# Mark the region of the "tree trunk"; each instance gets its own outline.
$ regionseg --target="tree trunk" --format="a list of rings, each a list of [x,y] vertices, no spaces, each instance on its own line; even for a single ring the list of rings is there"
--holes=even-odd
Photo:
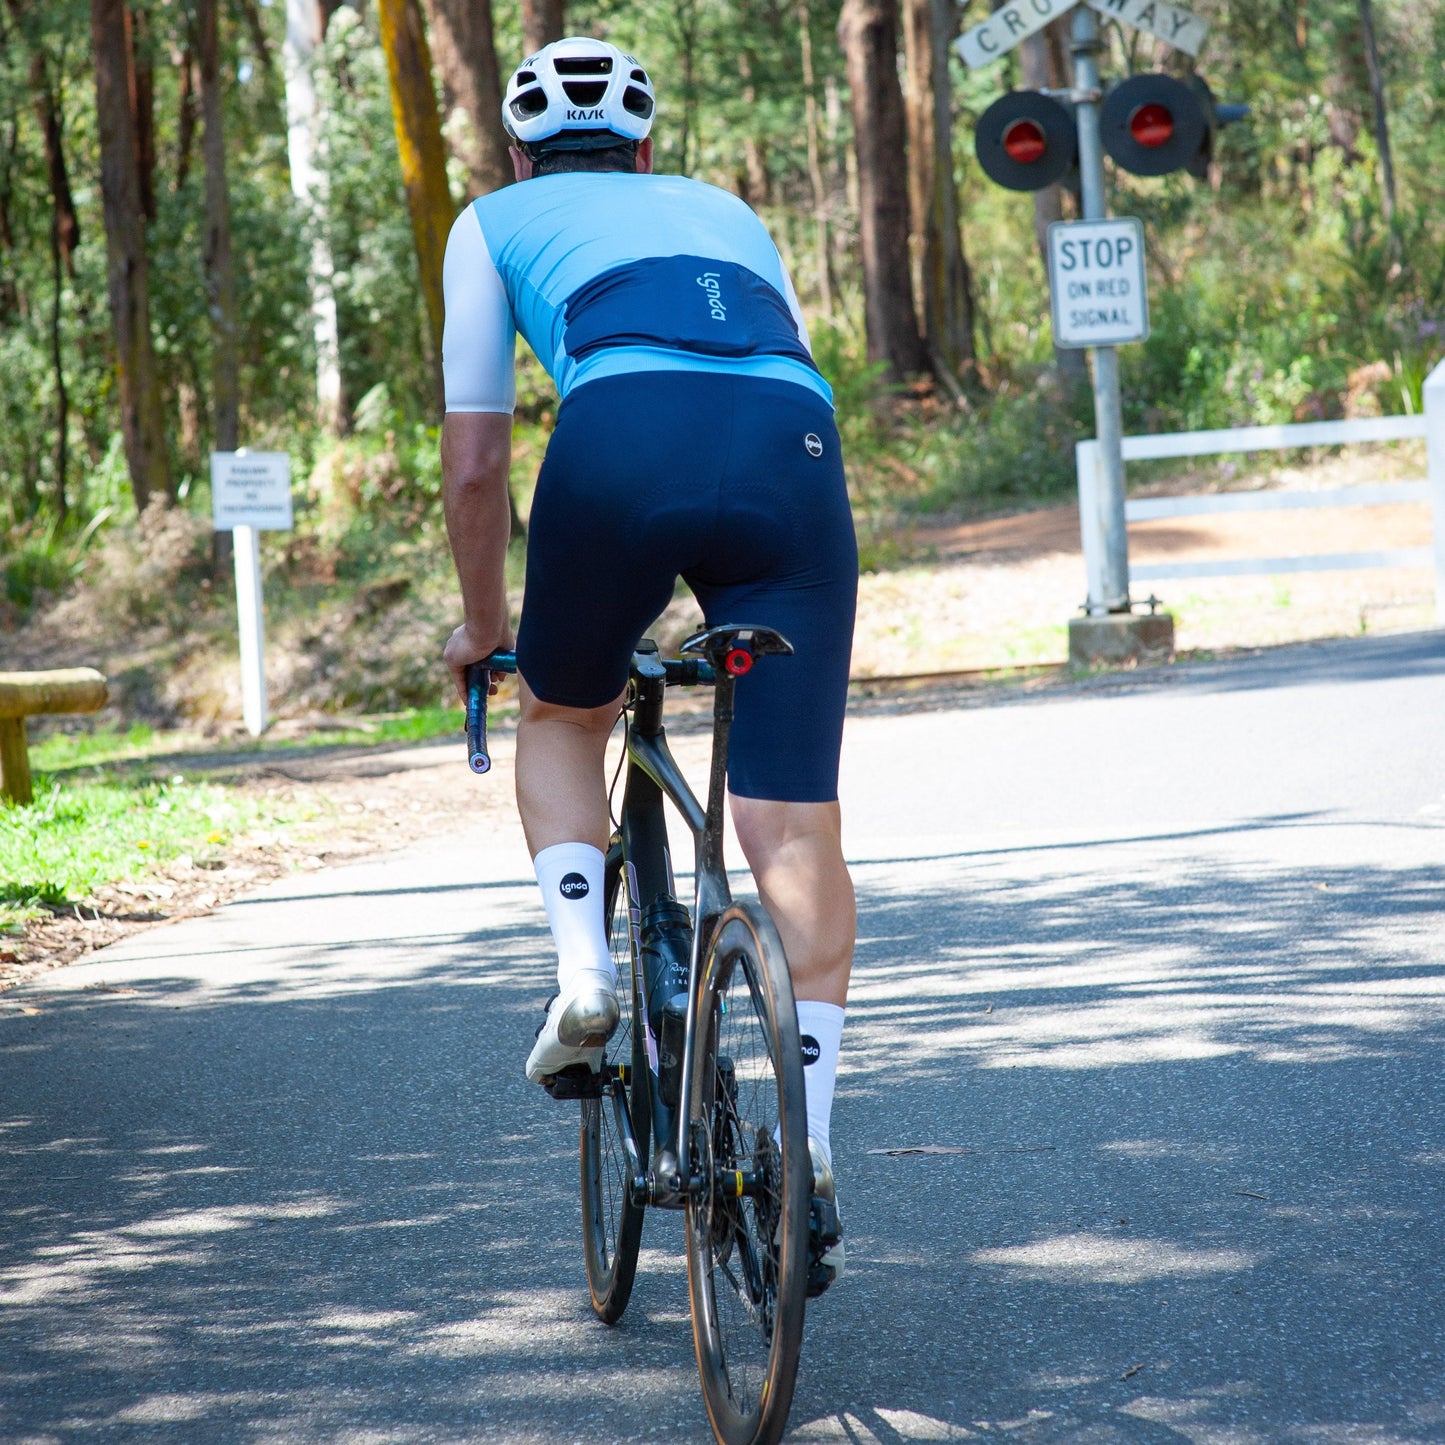
[[[58,97],[51,82],[44,51],[37,47],[32,56],[31,75],[34,109],[42,131],[52,202],[50,237],[52,264],[52,302],[50,322],[51,357],[56,389],[56,418],[54,500],[57,520],[64,522],[69,510],[67,490],[69,398],[64,367],[62,326],[64,277],[75,275],[74,253],[80,242],[80,229],[69,181],[63,143],[63,116]]]
[[[1023,40],[1019,48],[1021,77],[1024,88],[1031,89],[1061,88],[1067,83],[1055,42],[1071,23],[1067,17]],[[1048,232],[1050,226],[1064,219],[1063,186],[1055,184],[1033,192],[1036,239],[1047,284],[1048,276]],[[1054,346],[1054,364],[1060,373],[1076,383],[1082,383],[1086,376],[1086,358],[1084,350]]]
[[[743,163],[739,188],[742,199],[753,208],[770,205],[772,198],[771,178],[768,169],[765,143],[749,127],[742,136]],[[758,93],[754,78],[755,56],[745,48],[738,56],[738,71],[742,84],[741,97],[744,105],[750,109],[757,105]]]
[[[91,0],[91,27],[95,67],[103,208],[107,238],[109,299],[117,353],[118,395],[125,449],[137,508],[142,511],[154,496],[171,497],[172,489],[159,382],[149,324],[148,263],[134,120],[131,108],[132,83],[125,0]]]
[[[563,38],[565,31],[565,0],[522,0],[522,18],[524,42],[528,56],[534,54],[548,44]]]
[[[897,0],[845,0],[839,23],[839,38],[845,57],[855,135],[859,197],[859,220],[864,286],[868,359],[885,363],[895,380],[931,370],[916,320],[909,264],[909,205],[903,101],[897,73]]]
[[[426,0],[427,20],[432,43],[432,51],[442,83],[449,136],[468,173],[468,200],[511,183],[513,176],[508,150],[508,138],[501,122],[502,89],[495,47],[491,0]]]
[[[197,44],[204,129],[203,147],[205,163],[205,272],[212,341],[212,396],[214,449],[233,452],[239,445],[239,388],[236,325],[236,298],[222,109],[217,0],[197,0]]]
[[[149,41],[149,22],[145,10],[135,10],[126,5],[124,9],[130,64],[129,88],[134,125],[135,151],[141,206],[147,222],[154,222],[158,216],[155,186],[156,148],[154,113],[154,64]]]
[[[455,210],[446,179],[445,156],[437,110],[430,55],[418,0],[378,0],[381,38],[389,73],[394,128],[417,256],[420,283],[428,320],[438,411],[444,407],[441,370],[443,315],[442,269],[446,243]]]
[[[339,360],[337,307],[332,283],[334,263],[323,223],[327,198],[326,176],[315,165],[322,123],[314,81],[313,58],[325,32],[325,12],[317,0],[287,0],[287,33],[283,50],[288,134],[288,155],[293,193],[299,201],[311,232],[308,273],[316,363],[318,421],[326,431],[338,436],[345,426],[346,410]]]
[[[1398,238],[1393,235],[1397,204],[1397,196],[1390,138],[1387,103],[1382,69],[1373,18],[1371,0],[1359,0],[1359,6],[1373,109],[1374,130],[1381,169],[1383,213],[1387,225],[1392,231],[1392,244],[1398,252]]]
[[[813,198],[815,255],[820,304],[825,314],[832,314],[836,287],[833,272],[829,233],[828,187],[821,160],[819,139],[820,117],[815,93],[816,81],[812,43],[811,16],[807,0],[797,0],[796,10],[800,34],[802,77],[805,94],[805,116],[807,169]]]
[[[955,388],[961,371],[975,360],[970,276],[962,247],[952,149],[951,95],[948,72],[948,46],[953,37],[958,9],[953,0],[905,0],[904,23],[908,82],[906,109],[908,128],[910,210],[924,341],[940,382]]]
[[[205,235],[204,258],[211,337],[212,446],[215,451],[232,452],[239,447],[239,386],[236,323],[236,297],[231,238],[231,224],[225,150],[217,0],[196,0],[197,52],[204,129],[203,148],[205,167]],[[223,582],[234,563],[233,536],[228,530],[213,534],[212,561],[217,583]]]
[[[254,0],[241,0],[241,7],[253,48],[259,62],[263,69],[271,71],[274,65],[271,42],[267,32],[265,23]],[[267,5],[272,0],[266,0]]]
[[[189,174],[199,109],[195,76],[195,60],[192,45],[188,41],[176,62],[179,73],[179,88],[177,134],[177,156],[174,189],[178,191],[185,187]]]

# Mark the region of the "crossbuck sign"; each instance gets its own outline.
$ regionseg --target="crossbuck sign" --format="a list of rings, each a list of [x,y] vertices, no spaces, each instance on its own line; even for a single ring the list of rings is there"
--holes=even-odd
[[[1031,35],[1076,8],[1081,0],[1008,0],[987,19],[964,34],[955,45],[969,68],[977,69],[993,62]],[[1208,23],[1181,7],[1162,0],[1082,0],[1106,18],[1115,18],[1143,30],[1196,57],[1208,31]]]

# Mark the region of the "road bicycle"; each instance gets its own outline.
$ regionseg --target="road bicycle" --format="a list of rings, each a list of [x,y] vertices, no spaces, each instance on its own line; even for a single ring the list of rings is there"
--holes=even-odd
[[[781,634],[757,626],[723,626],[688,638],[676,658],[666,658],[645,638],[632,657],[624,709],[626,777],[605,870],[605,900],[622,1017],[596,1072],[579,1063],[546,1084],[553,1097],[581,1100],[581,1189],[586,1270],[593,1309],[609,1325],[621,1319],[633,1287],[645,1212],[649,1208],[683,1210],[693,1336],[703,1395],[714,1434],[723,1445],[770,1445],[783,1434],[795,1387],[806,1299],[827,1286],[823,1254],[840,1236],[835,1208],[812,1191],[800,1038],[789,971],[774,924],[759,904],[733,901],[723,860],[726,761],[736,687],[760,657],[793,652]],[[706,806],[700,805],[669,750],[662,719],[666,687],[713,685],[713,742]],[[473,771],[486,771],[485,706],[490,673],[515,671],[515,654],[495,652],[468,673],[468,749]],[[664,806],[674,806],[694,838],[695,877],[691,909],[677,895]]]

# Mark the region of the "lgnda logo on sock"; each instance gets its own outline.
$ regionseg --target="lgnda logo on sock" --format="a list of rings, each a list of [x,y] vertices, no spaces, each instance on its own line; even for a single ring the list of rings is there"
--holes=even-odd
[[[814,1037],[805,1034],[800,1037],[801,1052],[804,1066],[809,1066],[817,1062],[821,1055],[821,1049],[819,1043]]]
[[[559,890],[563,897],[574,900],[586,897],[589,892],[589,886],[587,880],[578,872],[569,872],[560,881]]]

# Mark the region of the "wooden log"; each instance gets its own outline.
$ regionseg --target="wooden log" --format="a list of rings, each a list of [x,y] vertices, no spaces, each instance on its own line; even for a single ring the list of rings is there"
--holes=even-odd
[[[94,712],[105,706],[109,696],[107,682],[102,674],[89,667],[62,670],[0,673],[0,719],[20,719],[35,714],[80,713]]]
[[[23,717],[0,717],[0,795],[21,806],[27,806],[34,800],[29,765],[25,722]]]

